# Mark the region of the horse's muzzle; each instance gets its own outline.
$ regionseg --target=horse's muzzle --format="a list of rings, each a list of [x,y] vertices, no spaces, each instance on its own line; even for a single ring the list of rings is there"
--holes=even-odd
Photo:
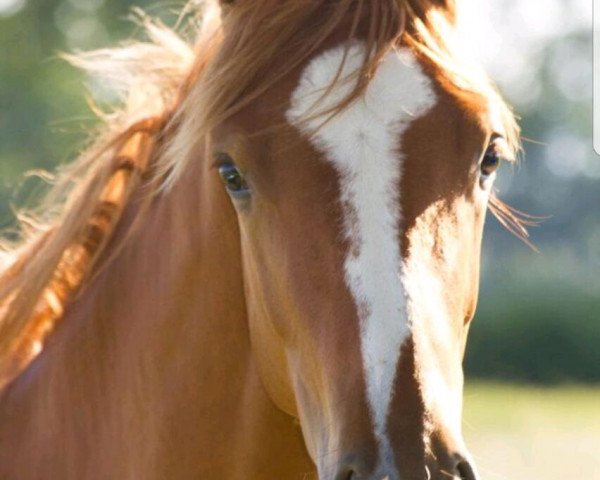
[[[454,465],[444,466],[438,465],[434,467],[425,467],[424,472],[414,472],[400,476],[396,474],[387,474],[379,471],[374,473],[365,471],[364,465],[357,457],[352,461],[341,466],[333,480],[479,480],[476,470],[470,461],[459,455],[455,455]]]

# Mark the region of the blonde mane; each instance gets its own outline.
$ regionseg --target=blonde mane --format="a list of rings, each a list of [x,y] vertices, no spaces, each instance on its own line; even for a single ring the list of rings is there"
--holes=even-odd
[[[360,95],[385,52],[402,44],[410,45],[459,88],[490,96],[498,96],[487,77],[461,61],[449,41],[455,16],[454,0],[293,0],[243,0],[224,2],[222,16],[214,0],[187,5],[184,10],[197,26],[193,40],[189,43],[173,30],[139,13],[138,17],[149,39],[144,42],[131,42],[116,48],[67,57],[71,62],[92,74],[113,81],[124,100],[122,108],[104,117],[104,130],[95,143],[67,168],[60,172],[47,199],[35,210],[43,216],[21,215],[22,240],[9,245],[6,241],[0,255],[0,268],[6,268],[0,276],[0,388],[9,383],[39,354],[47,337],[55,328],[72,298],[106,261],[103,253],[133,193],[143,187],[147,192],[138,211],[143,212],[153,196],[176,181],[190,159],[190,153],[211,129],[248,105],[309,58],[342,24],[349,25],[349,38],[359,31],[366,36],[368,50],[374,52],[358,73],[356,88],[336,108],[337,112]],[[508,138],[514,149],[518,148],[518,127],[508,107],[504,107],[503,115]],[[523,227],[513,215],[511,224]]]

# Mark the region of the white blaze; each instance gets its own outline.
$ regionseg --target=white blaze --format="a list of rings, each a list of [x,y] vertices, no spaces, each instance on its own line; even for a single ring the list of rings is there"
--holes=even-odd
[[[386,423],[401,346],[410,333],[406,310],[406,300],[402,280],[402,264],[400,240],[401,216],[399,191],[403,156],[401,141],[404,133],[413,121],[431,109],[436,100],[430,79],[426,76],[410,51],[404,49],[391,51],[382,61],[362,97],[323,125],[324,117],[313,117],[337,105],[353,88],[355,79],[351,76],[362,64],[367,50],[362,43],[354,42],[349,46],[341,46],[328,51],[313,59],[307,66],[291,99],[291,106],[287,114],[288,120],[309,135],[313,143],[340,174],[341,201],[344,211],[345,234],[350,246],[345,263],[345,279],[355,301],[361,324],[361,348],[367,387],[367,396],[380,449],[380,463],[389,467],[394,460],[386,431]],[[336,77],[347,48],[347,57],[338,83],[327,96],[323,95]]]

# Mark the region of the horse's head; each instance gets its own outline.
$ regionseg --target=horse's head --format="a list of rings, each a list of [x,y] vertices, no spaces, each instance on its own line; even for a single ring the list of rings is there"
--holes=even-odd
[[[209,146],[215,182],[223,181],[239,223],[248,314],[253,350],[265,389],[278,407],[299,419],[306,444],[323,480],[477,478],[461,435],[462,361],[468,331],[477,300],[481,240],[486,210],[496,169],[514,132],[505,132],[504,107],[492,90],[461,87],[460,73],[447,71],[443,61],[417,43],[417,16],[412,27],[407,16],[405,34],[376,51],[371,33],[373,25],[387,19],[351,18],[325,37],[317,49],[212,131]],[[291,37],[290,43],[273,51],[273,69],[302,45],[302,36]],[[228,32],[243,28],[225,21],[225,46]]]

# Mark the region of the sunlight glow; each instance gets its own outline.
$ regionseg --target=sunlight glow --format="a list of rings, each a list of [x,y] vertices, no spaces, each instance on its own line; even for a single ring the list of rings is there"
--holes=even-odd
[[[524,1],[506,0],[462,0],[459,4],[459,27],[465,38],[471,39],[469,53],[477,60],[483,63],[494,79],[511,95],[514,89],[518,101],[531,90],[530,85],[520,89],[519,85],[527,84],[529,78],[536,75],[539,54],[550,41],[583,28],[590,28],[592,2],[588,0],[528,0]]]
[[[0,0],[0,17],[7,17],[17,13],[26,5],[26,0]]]

